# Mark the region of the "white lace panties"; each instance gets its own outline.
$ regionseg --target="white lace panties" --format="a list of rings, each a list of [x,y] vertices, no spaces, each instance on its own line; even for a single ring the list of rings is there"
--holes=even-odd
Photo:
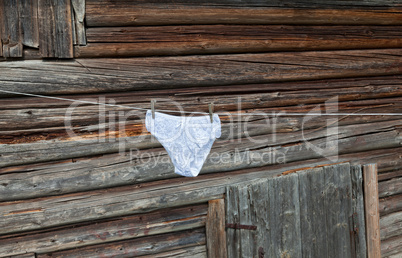
[[[175,173],[183,176],[194,177],[198,175],[207,157],[216,138],[221,137],[221,126],[219,116],[216,114],[213,115],[213,123],[211,123],[209,116],[183,117],[185,116],[174,116],[158,112],[155,112],[155,119],[152,118],[152,113],[149,109],[146,114],[146,120],[145,124],[148,131],[161,143],[168,153],[175,167]]]

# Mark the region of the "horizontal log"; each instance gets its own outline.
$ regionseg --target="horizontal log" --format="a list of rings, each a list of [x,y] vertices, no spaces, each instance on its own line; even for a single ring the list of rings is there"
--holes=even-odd
[[[402,234],[402,211],[398,212],[397,212],[386,215],[380,218],[381,240],[385,240],[396,236],[401,236]]]
[[[379,182],[379,196],[380,198],[393,195],[400,194],[402,193],[402,177],[398,177],[388,180]]]
[[[387,172],[379,174],[378,177],[379,181],[389,180],[390,179],[398,177],[402,177],[402,170],[398,169],[399,170]]]
[[[92,158],[78,162],[65,161],[59,164],[50,164],[46,167],[34,166],[24,174],[17,168],[6,170],[0,174],[1,183],[0,190],[0,201],[23,199],[90,190],[128,184],[158,180],[175,177],[173,165],[165,150],[159,149],[155,151],[134,151],[108,157]],[[203,167],[202,173],[213,173],[258,167],[281,163],[319,158],[323,156],[309,148],[310,144],[321,147],[325,143],[326,130],[304,131],[306,139],[300,132],[292,134],[278,134],[275,142],[266,143],[267,135],[255,136],[251,142],[244,139],[240,148],[238,141],[224,141],[215,143],[210,155]],[[336,150],[326,151],[325,156],[366,151],[385,148],[398,148],[402,140],[398,135],[398,130],[390,129],[402,121],[399,120],[377,123],[374,128],[372,124],[360,125],[354,125],[339,127],[339,140],[327,140],[338,145]],[[27,152],[16,153],[11,150],[5,151],[2,157],[7,163],[20,161]],[[30,146],[35,149],[37,157],[42,157],[39,145],[35,144]],[[84,144],[81,149],[88,155],[88,147],[92,145]],[[52,146],[54,152],[59,148],[53,145],[45,145],[46,150]],[[255,140],[262,143],[256,144]],[[78,149],[77,144],[73,148]]]
[[[381,83],[375,79],[371,82],[368,78],[357,83],[356,87],[349,86],[344,88],[328,87],[330,82],[312,82],[312,89],[298,89],[289,88],[289,90],[274,91],[269,84],[259,86],[271,91],[267,93],[263,92],[257,93],[251,92],[247,94],[236,95],[232,94],[222,95],[227,86],[217,87],[216,91],[208,94],[186,94],[168,95],[164,90],[154,91],[152,96],[145,92],[130,92],[123,94],[108,94],[104,96],[82,95],[80,99],[91,98],[94,103],[104,98],[105,103],[113,102],[119,105],[124,105],[128,108],[114,107],[107,107],[84,104],[74,108],[69,116],[72,123],[83,137],[88,138],[94,137],[94,130],[90,130],[90,135],[86,129],[100,127],[100,114],[105,114],[105,122],[113,119],[117,122],[122,120],[121,115],[122,111],[126,114],[131,111],[129,107],[133,106],[148,109],[151,99],[165,99],[157,103],[157,109],[170,110],[177,110],[177,103],[185,110],[190,111],[205,110],[209,103],[214,102],[215,112],[222,112],[235,111],[241,105],[242,112],[247,112],[251,109],[274,108],[272,111],[278,112],[289,106],[286,112],[302,112],[299,105],[304,105],[304,109],[316,107],[308,104],[320,104],[332,98],[336,98],[340,102],[347,102],[339,104],[339,112],[357,112],[363,104],[366,110],[370,110],[371,114],[379,111],[383,113],[402,113],[402,98],[396,98],[402,96],[402,87],[393,84],[402,83],[402,77],[391,80],[386,80]],[[71,102],[32,98],[24,98],[0,99],[0,126],[0,143],[23,143],[26,136],[31,135],[34,140],[35,131],[41,133],[47,133],[45,139],[53,139],[59,137],[68,138],[67,131],[63,129]],[[143,121],[137,121],[144,118],[144,112],[140,111],[130,117],[130,129],[141,129]],[[298,86],[297,82],[281,85],[285,87]],[[321,85],[320,95],[315,94],[317,85]],[[44,140],[44,136],[36,133],[39,140]],[[354,83],[351,79],[341,83]],[[119,131],[120,126],[115,126],[115,130]],[[362,87],[359,83],[369,83]],[[372,110],[381,105],[381,109]],[[109,134],[118,134],[109,130]],[[129,132],[131,136],[136,132]],[[71,99],[77,99],[76,95]],[[380,98],[386,98],[381,102]],[[272,110],[264,110],[268,113]],[[361,100],[372,100],[363,102]],[[105,126],[110,127],[107,122]],[[355,110],[351,110],[355,106]],[[364,113],[368,111],[360,111]]]
[[[75,57],[115,57],[165,55],[204,54],[242,53],[276,51],[352,49],[398,48],[402,43],[400,26],[391,27],[387,26],[360,26],[355,27],[349,26],[275,26],[253,25],[195,25],[193,26],[125,27],[104,27],[88,28],[86,32],[89,44],[85,46],[77,46],[74,53]]]
[[[176,3],[168,5],[164,3],[161,5],[148,5],[143,3],[133,2],[127,2],[123,5],[119,4],[112,5],[110,2],[101,4],[95,0],[86,1],[86,23],[88,27],[111,26],[163,25],[190,24],[292,24],[297,25],[301,24],[316,25],[402,25],[401,17],[402,13],[401,8],[384,8],[378,9],[372,8],[360,8],[350,9],[350,6],[346,9],[321,8],[299,9],[288,6],[288,8],[280,8],[270,7],[258,8],[246,7],[244,8],[236,7],[234,2],[230,7],[217,6],[201,6],[198,2],[198,6],[187,6]],[[235,4],[242,4],[238,0]]]
[[[143,256],[139,256],[142,258],[164,258],[168,257],[183,258],[189,258],[187,257],[196,258],[207,258],[207,251],[206,246],[195,246],[193,247],[192,247],[177,249],[170,251],[156,254]]]
[[[203,175],[193,178],[178,178],[147,183],[139,185],[132,185],[108,189],[51,197],[42,198],[13,202],[2,202],[0,206],[0,234],[4,234],[52,227],[98,219],[103,219],[121,216],[139,214],[155,210],[203,203],[210,200],[222,198],[228,185],[253,179],[264,178],[281,174],[284,170],[304,167],[300,164],[293,164],[285,169],[283,165],[272,166],[269,170],[256,171],[244,174],[244,171],[238,172]]]
[[[380,215],[383,216],[392,213],[400,211],[402,211],[402,194],[398,194],[400,195],[389,196],[391,197],[380,198],[380,205],[379,203]]]
[[[214,86],[218,85],[253,84],[283,81],[290,81],[389,75],[400,75],[401,69],[401,49],[326,51],[312,52],[296,52],[257,54],[219,55],[175,57],[165,57],[113,59],[79,59],[65,62],[29,60],[21,62],[0,62],[0,67],[2,71],[0,75],[1,89],[14,91],[49,95],[60,94],[75,94],[109,92],[113,91],[117,92],[133,90],[141,90]]]
[[[402,254],[402,236],[399,236],[392,238],[382,241],[381,242],[381,253],[382,257],[386,258],[388,257],[392,258],[396,258],[399,256],[398,255]]]
[[[197,246],[205,246],[205,229],[198,229],[196,230],[190,230],[160,235],[129,240],[107,244],[85,247],[64,251],[54,252],[47,254],[37,255],[38,258],[55,257],[77,257],[77,252],[82,257],[93,257],[93,253],[100,257],[136,257],[144,255],[151,255],[172,250]]]
[[[7,236],[0,240],[0,257],[12,255],[19,255],[28,252],[33,252],[40,254],[93,245],[125,240],[130,239],[190,229],[205,226],[208,206],[205,204],[194,206],[157,211],[149,213],[126,217],[115,218],[107,221],[100,221],[87,225],[75,225],[59,229],[53,229],[47,232],[32,232],[19,236]]]

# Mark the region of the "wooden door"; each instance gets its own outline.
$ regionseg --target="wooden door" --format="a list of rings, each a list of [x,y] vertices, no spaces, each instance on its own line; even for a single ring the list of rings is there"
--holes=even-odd
[[[305,170],[274,178],[261,179],[231,186],[227,188],[226,203],[226,227],[228,257],[338,257],[342,258],[353,257],[366,257],[367,253],[365,234],[364,209],[362,185],[362,172],[360,166],[351,166],[347,163]]]

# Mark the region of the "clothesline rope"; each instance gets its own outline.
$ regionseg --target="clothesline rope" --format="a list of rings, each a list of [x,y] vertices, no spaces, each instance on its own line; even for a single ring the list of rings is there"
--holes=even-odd
[[[137,110],[146,111],[150,109],[122,105],[105,103],[88,101],[84,100],[80,100],[50,96],[35,94],[19,92],[4,90],[0,89],[0,93],[1,92],[12,94],[28,96],[32,97],[52,99],[65,101],[76,102],[87,104],[107,106],[114,107],[118,107]],[[282,116],[307,116],[305,115],[312,116],[340,116],[338,115],[347,116],[374,116],[378,115],[391,116],[402,116],[402,113],[309,113],[289,113],[285,112],[280,114]],[[160,111],[164,112],[175,113],[197,114],[210,115],[206,112],[186,111],[169,110],[157,109],[155,108],[156,111]],[[256,115],[267,116],[267,113],[237,113],[239,114],[234,113],[234,115]],[[213,112],[216,114],[226,114],[229,112]],[[279,115],[279,112],[277,114]]]

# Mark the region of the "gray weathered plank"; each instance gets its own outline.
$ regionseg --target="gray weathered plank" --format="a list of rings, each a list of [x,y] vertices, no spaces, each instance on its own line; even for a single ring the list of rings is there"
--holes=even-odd
[[[226,223],[231,224],[240,224],[239,201],[239,192],[238,188],[229,185],[226,189]],[[240,257],[240,253],[241,239],[240,232],[239,230],[235,230],[228,228],[226,233],[227,239],[227,253],[228,257],[235,258]]]
[[[362,171],[361,166],[352,166],[351,169],[352,196],[352,212],[353,230],[353,234],[351,242],[354,247],[355,253],[356,258],[363,258],[367,257],[366,235],[365,224],[364,196],[363,189],[363,175]]]
[[[55,45],[56,43],[56,57],[61,58],[73,58],[73,41],[72,30],[71,9],[72,11],[71,4],[71,0],[57,0],[56,2],[54,12],[55,10],[56,38]]]
[[[387,197],[385,196],[390,196],[402,193],[402,177],[397,177],[393,178],[389,179],[391,180],[382,181],[378,183],[378,193],[380,198]]]
[[[327,239],[331,239],[328,243],[328,251],[329,249],[328,257],[351,257],[352,254],[351,249],[350,233],[351,227],[350,222],[350,218],[352,214],[351,205],[351,190],[350,167],[347,163],[346,165],[343,165],[324,167],[324,181],[325,187],[324,192],[326,196],[325,201],[325,206],[327,209],[326,215],[327,231]]]
[[[380,212],[380,216],[383,216],[392,213],[400,211],[402,211],[402,194],[398,194],[400,195],[395,195],[390,197],[380,198],[379,208]]]
[[[327,207],[325,205],[325,200],[327,196],[324,191],[326,187],[324,183],[324,168],[316,168],[316,169],[298,172],[299,180],[300,204],[301,238],[304,244],[302,244],[302,257],[328,257],[330,250],[328,247],[327,235],[326,216]]]
[[[85,17],[85,0],[71,0],[72,6],[74,11],[75,31],[76,29],[77,43],[81,46],[86,45],[86,33],[84,21]]]
[[[39,48],[39,33],[38,10],[38,0],[32,0],[30,1],[19,1],[19,17],[21,33],[21,39],[23,45],[35,48]]]
[[[381,244],[381,254],[383,258],[398,258],[401,256],[402,252],[402,236],[398,236],[398,237],[391,238],[387,240],[382,241]]]
[[[3,45],[3,53],[2,53],[4,57],[22,57],[23,49],[21,41],[21,36],[19,19],[18,0],[2,0],[0,3],[2,7],[3,14],[1,14],[1,19],[3,19],[2,28],[1,38]]]
[[[55,29],[56,23],[55,10],[56,8],[54,0],[38,0],[38,12],[39,34],[39,50],[42,57],[56,57],[56,51],[54,42],[56,41],[56,27]]]

